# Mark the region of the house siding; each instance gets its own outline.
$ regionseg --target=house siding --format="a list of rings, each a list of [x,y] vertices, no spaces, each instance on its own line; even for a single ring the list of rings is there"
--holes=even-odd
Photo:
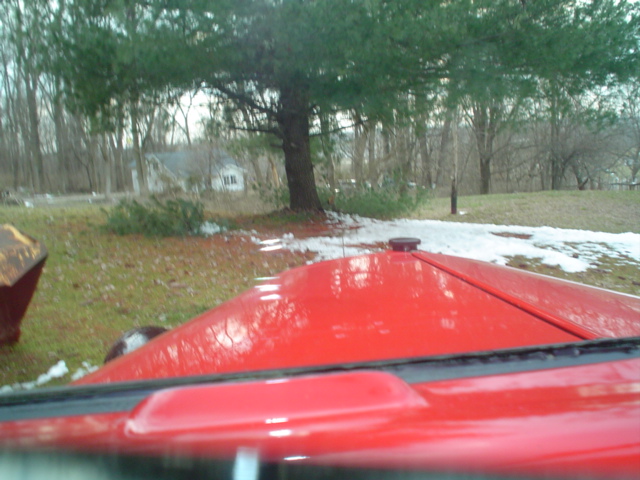
[[[189,160],[188,153],[178,151],[169,163],[170,169],[158,158],[161,154],[148,154],[145,159],[146,163],[148,191],[152,193],[161,193],[177,189],[184,191],[199,192],[207,189],[207,177],[200,172],[193,172]],[[228,157],[224,165],[216,165],[210,179],[210,188],[217,191],[243,191],[245,187],[245,169],[232,162],[232,158]],[[132,180],[135,193],[140,194],[140,184],[136,169],[131,168]],[[164,157],[172,154],[163,154]]]

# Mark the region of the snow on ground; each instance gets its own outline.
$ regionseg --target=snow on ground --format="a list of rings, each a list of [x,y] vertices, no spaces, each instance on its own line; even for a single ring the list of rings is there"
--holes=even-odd
[[[329,220],[338,227],[339,235],[304,238],[294,238],[290,233],[281,240],[283,247],[295,251],[307,251],[317,252],[316,261],[368,253],[372,251],[371,245],[383,243],[394,237],[415,237],[421,240],[420,249],[430,252],[448,254],[506,265],[508,257],[521,256],[538,260],[549,265],[556,265],[568,272],[578,272],[586,270],[601,255],[605,255],[640,262],[640,234],[630,233],[617,234],[546,227],[532,227],[461,223],[429,220],[414,220],[406,219],[382,221],[353,216],[332,215]]]
[[[11,385],[7,385],[0,387],[0,394],[4,393],[8,393],[13,391],[28,390],[41,386],[56,378],[61,378],[68,374],[69,370],[64,360],[60,360],[45,373],[40,375],[37,380],[29,382],[19,383]],[[80,368],[71,376],[71,380],[76,380],[93,371],[97,370],[98,366],[93,366],[86,362],[82,362],[83,367]]]
[[[216,234],[224,232],[226,228],[215,223],[206,221],[200,227],[199,233],[206,237]]]
[[[47,373],[39,375],[38,379],[34,381],[17,384],[10,386],[4,386],[0,388],[0,393],[4,393],[16,390],[29,390],[34,388],[34,387],[43,385],[55,378],[59,378],[65,376],[69,371],[64,360],[61,360],[50,368]]]

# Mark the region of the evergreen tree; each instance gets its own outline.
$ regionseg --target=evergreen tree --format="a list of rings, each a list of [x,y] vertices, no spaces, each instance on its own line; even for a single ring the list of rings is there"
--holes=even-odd
[[[638,14],[635,4],[612,0],[539,0],[524,2],[513,0],[462,0],[448,1],[400,0],[115,0],[75,0],[85,18],[72,26],[67,49],[75,53],[74,65],[66,79],[74,98],[96,112],[108,113],[114,98],[124,98],[134,103],[142,94],[168,87],[200,87],[225,97],[241,116],[247,129],[272,133],[281,141],[292,210],[320,210],[309,138],[314,129],[321,130],[317,114],[329,115],[356,110],[362,118],[401,116],[424,104],[434,91],[446,90],[449,104],[458,104],[464,97],[479,100],[534,95],[539,79],[559,79],[577,89],[637,73]]]

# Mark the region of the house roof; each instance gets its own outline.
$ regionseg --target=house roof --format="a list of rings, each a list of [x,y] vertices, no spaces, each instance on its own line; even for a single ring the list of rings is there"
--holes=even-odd
[[[202,175],[206,173],[217,174],[225,167],[232,166],[244,170],[228,153],[220,149],[214,149],[209,152],[199,151],[190,151],[186,150],[182,151],[155,153],[149,153],[144,156],[148,159],[154,158],[161,163],[176,176],[181,177],[186,177],[194,175]]]

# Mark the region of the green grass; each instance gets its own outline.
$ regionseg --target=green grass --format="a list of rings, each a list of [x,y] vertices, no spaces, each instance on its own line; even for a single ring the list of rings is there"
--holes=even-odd
[[[172,327],[182,323],[251,287],[257,278],[268,276],[305,261],[292,254],[259,255],[257,247],[241,237],[219,235],[208,238],[194,237],[159,239],[147,238],[141,235],[120,236],[106,232],[102,227],[106,216],[96,207],[31,209],[0,207],[1,223],[10,223],[45,244],[49,254],[37,291],[23,321],[21,340],[14,346],[0,348],[0,386],[33,380],[59,360],[65,360],[72,374],[85,360],[94,365],[100,365],[110,345],[125,331],[134,327],[151,324]]]
[[[446,198],[435,198],[411,215],[415,218],[426,218],[459,222],[535,226],[549,226],[561,228],[580,229],[616,233],[631,232],[640,233],[640,191],[609,192],[605,191],[562,191],[554,192],[466,196],[458,198],[458,210],[465,215],[450,215],[450,200]]]
[[[640,191],[554,191],[548,192],[490,195],[464,196],[458,198],[458,210],[464,214],[450,215],[450,198],[437,198],[423,205],[412,217],[468,223],[481,223],[507,225],[540,226],[620,233],[631,232],[640,233]],[[634,295],[640,296],[640,264],[632,259],[622,259],[602,255],[586,272],[568,273],[555,266],[546,265],[534,260],[517,257],[510,259],[509,265],[548,275]]]
[[[599,257],[597,261],[593,262],[590,268],[583,272],[571,273],[566,272],[555,265],[547,265],[533,259],[520,257],[513,257],[508,264],[513,267],[576,282],[633,295],[640,296],[640,275],[639,271],[640,263],[630,260],[624,260],[603,255]]]
[[[120,236],[107,232],[103,227],[107,219],[98,206],[48,207],[30,209],[19,207],[0,207],[0,223],[10,223],[44,243],[49,251],[49,256],[36,293],[23,322],[22,338],[15,346],[0,348],[0,386],[34,380],[60,360],[65,360],[72,374],[86,361],[94,365],[99,365],[112,342],[131,327],[151,324],[172,327],[182,323],[251,287],[257,278],[267,276],[306,262],[308,257],[283,251],[265,254],[244,237],[236,235],[218,235],[208,238],[193,237],[158,239],[140,235]],[[640,231],[640,192],[544,192],[546,193],[460,197],[459,208],[468,214],[451,217],[448,199],[434,199],[420,207],[414,217],[456,221],[537,226],[543,225],[613,232]],[[640,263],[602,256],[588,272],[573,274],[526,259],[511,259],[514,266],[636,295],[640,294]],[[238,217],[233,220],[240,228],[272,233],[277,237],[284,232],[326,234],[326,225],[316,216],[279,212],[268,216]],[[68,375],[57,383],[69,381]]]

